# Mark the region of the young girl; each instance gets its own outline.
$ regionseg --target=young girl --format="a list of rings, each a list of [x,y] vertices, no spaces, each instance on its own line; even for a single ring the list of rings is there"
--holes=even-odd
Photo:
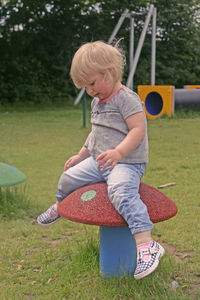
[[[117,210],[127,222],[130,229],[135,238],[137,247],[137,265],[134,276],[136,280],[142,278],[152,273],[157,268],[160,259],[164,254],[164,248],[151,238],[151,232],[153,225],[148,215],[147,208],[140,198],[139,191],[140,182],[145,171],[148,160],[148,149],[147,124],[141,101],[138,95],[121,83],[125,61],[123,55],[117,46],[112,46],[100,41],[95,42],[87,43],[80,47],[74,56],[71,68],[71,77],[77,88],[85,87],[88,94],[93,97],[91,105],[91,119],[92,129],[84,145],[78,153],[67,160],[64,166],[64,173],[62,174],[58,183],[57,198],[57,203],[53,205],[45,212],[38,217],[38,223],[42,225],[51,225],[61,218],[57,211],[57,204],[73,191],[85,185],[103,181],[107,183],[109,199]]]

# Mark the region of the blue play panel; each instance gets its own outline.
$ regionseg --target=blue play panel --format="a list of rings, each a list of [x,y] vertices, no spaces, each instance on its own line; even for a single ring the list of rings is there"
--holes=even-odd
[[[20,171],[14,167],[6,164],[4,163],[0,163],[0,187],[5,187],[15,185],[24,182],[26,179],[26,175],[24,174]]]

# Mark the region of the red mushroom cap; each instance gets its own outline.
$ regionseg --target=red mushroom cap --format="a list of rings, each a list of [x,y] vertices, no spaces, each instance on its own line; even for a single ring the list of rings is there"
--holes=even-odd
[[[116,210],[108,198],[107,187],[107,183],[97,183],[95,184],[89,185],[82,187],[68,195],[63,201],[59,203],[58,210],[59,214],[63,217],[73,221],[86,224],[108,226],[127,226],[126,222],[123,218]],[[149,214],[151,221],[154,223],[166,220],[176,215],[177,211],[177,207],[175,203],[165,195],[159,191],[155,188],[145,183],[141,183],[139,191],[141,196],[142,201],[146,204]]]

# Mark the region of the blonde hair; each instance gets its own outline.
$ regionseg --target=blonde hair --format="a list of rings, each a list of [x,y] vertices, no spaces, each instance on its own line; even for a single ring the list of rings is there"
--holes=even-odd
[[[114,46],[108,44],[102,41],[96,41],[94,42],[90,42],[83,45],[78,49],[73,58],[70,73],[72,79],[74,83],[77,88],[85,87],[89,83],[87,78],[91,71],[99,73],[104,74],[109,71],[110,71],[115,81],[119,80],[121,81],[123,73],[125,62],[125,57],[122,52],[120,48],[118,47],[118,43]]]

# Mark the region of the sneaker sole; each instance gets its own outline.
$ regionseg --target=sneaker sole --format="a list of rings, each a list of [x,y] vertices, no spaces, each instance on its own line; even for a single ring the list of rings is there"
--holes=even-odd
[[[134,277],[136,280],[141,279],[147,276],[153,272],[158,266],[160,259],[164,256],[165,252],[164,248],[160,245],[159,257],[158,258],[152,267],[147,270],[144,272],[140,273],[136,275],[134,275]]]
[[[39,220],[39,216],[37,219],[37,223],[40,225],[44,226],[48,226],[52,225],[61,219],[63,217],[60,217],[50,223],[44,224],[46,223],[41,223]]]

